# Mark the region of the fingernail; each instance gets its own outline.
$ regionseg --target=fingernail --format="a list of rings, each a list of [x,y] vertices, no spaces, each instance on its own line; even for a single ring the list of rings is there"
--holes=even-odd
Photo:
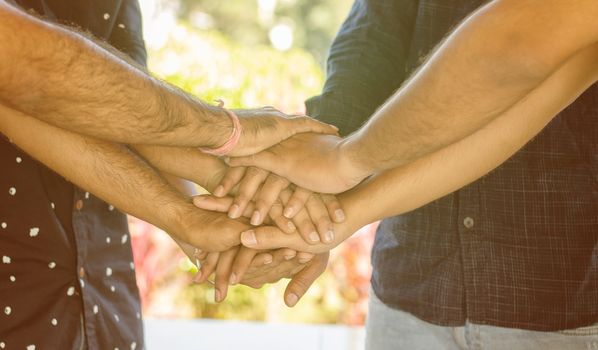
[[[289,260],[293,259],[296,255],[296,253],[292,253],[294,254],[288,254],[284,256],[284,259],[288,261]]]
[[[239,213],[240,209],[239,205],[235,204],[233,204],[229,210],[229,215],[228,213],[229,218],[233,219],[237,219],[239,217]]]
[[[287,228],[288,226],[289,230],[294,231],[296,230],[296,226],[292,223],[294,222],[288,221],[287,224]]]
[[[252,221],[250,221],[252,225],[257,226],[260,224],[261,218],[261,214],[257,211],[255,211],[252,215],[251,220]]]
[[[219,290],[217,288],[215,291],[215,300],[218,304],[221,300],[221,294]]]
[[[235,273],[232,273],[229,279],[229,281],[230,285],[234,285],[237,284],[237,277]]]
[[[324,238],[325,242],[328,243],[332,242],[334,238],[334,232],[330,230],[325,233]]]
[[[291,294],[287,295],[286,300],[288,306],[293,306],[297,303],[298,299],[297,295],[293,294],[295,293],[289,293]]]
[[[264,265],[266,265],[271,264],[273,260],[272,256],[268,255],[264,257]]]
[[[290,207],[284,210],[283,215],[287,218],[292,218],[294,211],[294,209]]]
[[[219,185],[214,191],[214,195],[218,197],[223,197],[225,195],[224,191],[224,187],[221,185]]]
[[[195,276],[193,280],[196,284],[197,283],[201,280],[202,275],[202,271],[200,269]]]
[[[343,210],[341,209],[337,209],[335,212],[335,214],[337,222],[341,222],[345,220],[345,214]]]
[[[309,235],[309,240],[312,242],[318,242],[319,240],[319,235],[315,232],[311,232]]]
[[[254,230],[248,230],[250,231],[243,232],[241,235],[241,240],[244,246],[249,247],[253,247],[257,246],[257,241]]]
[[[311,261],[313,259],[309,257],[302,257],[298,259],[298,262],[301,264],[305,264]]]

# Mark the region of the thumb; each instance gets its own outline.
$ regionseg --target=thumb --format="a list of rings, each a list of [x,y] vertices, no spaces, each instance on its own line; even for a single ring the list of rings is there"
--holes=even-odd
[[[270,226],[261,226],[241,233],[241,243],[246,247],[259,250],[268,250],[282,248],[288,248],[300,251],[310,252],[308,244],[303,240],[299,234],[290,235],[285,233],[276,227]]]
[[[325,253],[320,255],[311,263],[305,268],[296,274],[291,280],[286,288],[284,296],[285,304],[289,307],[294,307],[311,286],[326,269],[329,254]]]
[[[306,133],[311,132],[315,133],[324,134],[337,135],[339,130],[336,126],[330,125],[317,120],[307,116],[299,116],[287,119],[286,118],[287,127],[290,133],[289,137],[299,133]]]

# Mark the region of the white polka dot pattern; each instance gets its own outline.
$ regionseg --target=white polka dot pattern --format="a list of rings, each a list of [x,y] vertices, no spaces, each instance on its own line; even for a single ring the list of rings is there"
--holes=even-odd
[[[11,258],[8,256],[3,256],[2,258],[2,262],[5,264],[10,264],[11,262]]]
[[[40,229],[38,227],[34,227],[30,229],[29,234],[30,237],[37,237],[39,233]]]
[[[9,194],[13,196],[16,194],[16,189],[15,187],[11,187],[10,189],[9,187]]]
[[[75,288],[71,286],[71,288],[70,286],[67,290],[67,295],[69,296],[73,296],[75,292]]]

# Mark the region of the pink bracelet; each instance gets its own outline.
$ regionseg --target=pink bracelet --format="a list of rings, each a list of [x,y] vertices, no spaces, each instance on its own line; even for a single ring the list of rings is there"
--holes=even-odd
[[[224,156],[229,154],[235,148],[239,141],[241,136],[242,131],[242,127],[240,123],[239,118],[235,113],[227,109],[224,109],[227,114],[231,120],[233,125],[233,129],[231,134],[228,140],[221,146],[217,148],[206,148],[200,147],[199,149],[203,152],[207,154],[218,156]],[[220,103],[218,106],[223,108],[224,104],[223,100],[216,100]]]

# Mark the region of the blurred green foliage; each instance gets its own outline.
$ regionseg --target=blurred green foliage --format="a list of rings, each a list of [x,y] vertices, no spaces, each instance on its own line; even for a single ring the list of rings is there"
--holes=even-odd
[[[346,16],[353,1],[349,0],[226,0],[222,1],[206,0],[161,0],[177,4],[177,14],[180,20],[185,22],[198,29],[213,29],[222,33],[233,41],[242,45],[266,45],[270,43],[268,36],[269,31],[277,24],[286,24],[292,28],[294,39],[293,47],[302,49],[312,54],[321,65],[324,61],[330,44],[340,25]]]

